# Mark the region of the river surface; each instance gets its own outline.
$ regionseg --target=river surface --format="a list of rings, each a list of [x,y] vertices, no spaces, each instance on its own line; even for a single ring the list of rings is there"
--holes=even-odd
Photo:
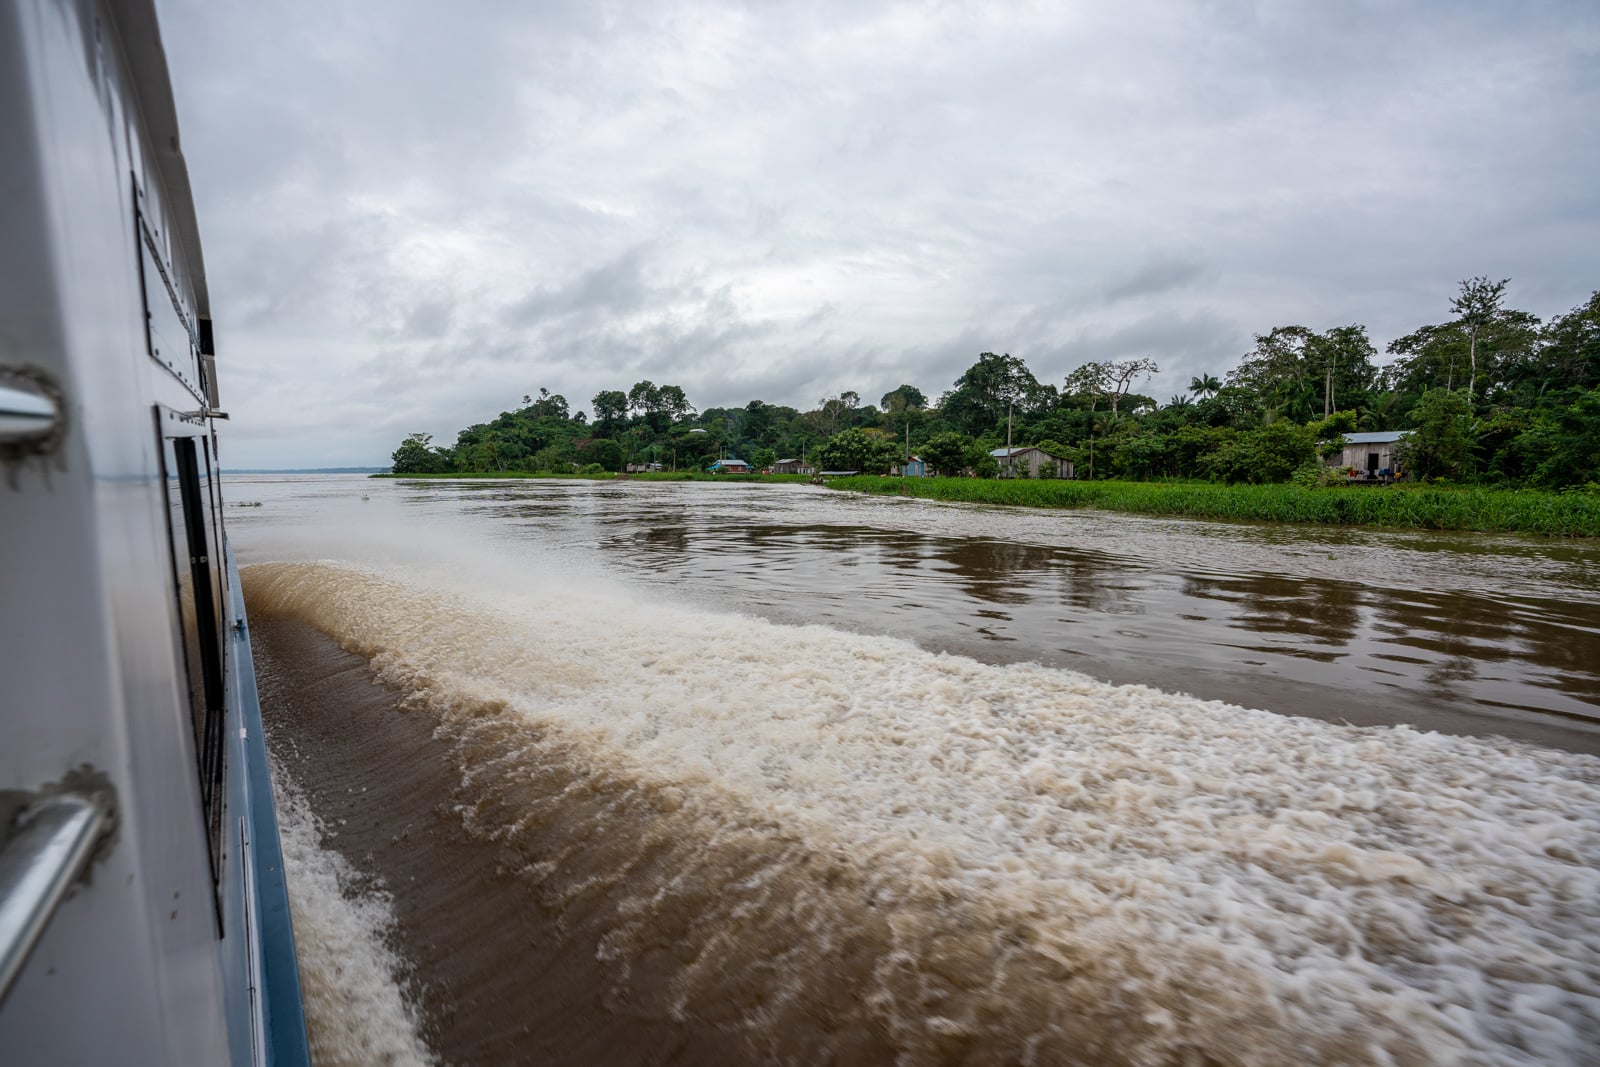
[[[1591,1062],[1600,1041],[1600,547],[1594,543],[981,508],[783,486],[559,481],[416,483],[348,477],[233,476],[227,516],[249,595],[269,731],[305,876],[296,922],[373,948],[361,983],[330,963],[307,981],[346,1017],[322,1059],[459,1062],[1272,1063]],[[377,989],[360,1007],[337,1008],[349,984]]]

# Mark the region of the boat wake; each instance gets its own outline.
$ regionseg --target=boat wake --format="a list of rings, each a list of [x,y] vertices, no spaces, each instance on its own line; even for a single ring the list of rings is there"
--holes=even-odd
[[[492,845],[556,937],[589,940],[606,971],[599,997],[617,1015],[654,1015],[731,1036],[749,1058],[775,1062],[1044,1063],[1579,1063],[1600,1044],[1600,760],[1507,742],[1335,725],[1255,711],[1034,666],[990,666],[892,640],[651,603],[601,588],[487,592],[324,563],[266,563],[246,569],[251,616],[306,622],[362,657],[447,746],[456,781],[446,806],[466,836]]]
[[[402,997],[406,966],[388,944],[394,921],[387,893],[367,881],[338,853],[323,846],[326,830],[282,764],[274,760],[272,772],[281,843],[289,883],[291,915],[295,929],[311,1053],[319,1067],[369,1067],[379,1063],[395,1067],[433,1067],[437,1062],[420,1038],[414,1011]]]

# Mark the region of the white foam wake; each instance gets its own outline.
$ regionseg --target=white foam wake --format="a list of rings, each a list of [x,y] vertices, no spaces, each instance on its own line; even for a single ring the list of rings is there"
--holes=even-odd
[[[1209,1056],[1220,1062],[1579,1063],[1600,1043],[1600,760],[1515,744],[1385,729],[1362,730],[1254,711],[1033,666],[998,667],[921,651],[906,642],[641,603],[596,590],[483,596],[323,564],[267,564],[248,570],[252,606],[299,615],[365,656],[465,737],[486,717],[509,716],[559,740],[564,757],[641,784],[709,842],[727,839],[730,826],[777,826],[861,879],[868,907],[892,932],[864,998],[909,1056],[946,1057],[956,1042],[995,1049],[994,1061],[1047,1056],[1055,1041],[1108,1060],[1155,1064]],[[467,777],[505,773],[505,764],[467,768]],[[803,871],[780,878],[803,896]]]
[[[318,1067],[431,1067],[437,1062],[420,1038],[416,1014],[402,995],[405,964],[387,945],[394,920],[387,893],[365,882],[343,857],[323,845],[324,829],[291,777],[274,761],[272,774],[312,1057]]]

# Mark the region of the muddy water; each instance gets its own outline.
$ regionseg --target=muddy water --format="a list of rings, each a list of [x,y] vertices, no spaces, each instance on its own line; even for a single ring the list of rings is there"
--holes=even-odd
[[[407,529],[449,545],[481,538],[502,566],[606,576],[662,598],[794,624],[811,623],[894,638],[992,663],[1036,662],[1210,699],[1364,725],[1403,723],[1452,733],[1505,735],[1588,752],[1600,751],[1600,635],[1600,544],[1528,538],[1190,521],[1097,513],[990,509],[842,495],[805,487],[544,482],[396,483],[353,478],[256,478],[231,482],[235,497],[268,503],[230,516],[245,559],[326,553],[402,556],[387,540]]]
[[[1198,700],[1211,695],[1279,711],[1506,736],[1592,750],[1594,550],[1505,539],[1445,539],[996,512],[727,487],[546,485],[437,486],[261,480],[232,489],[264,507],[232,514],[267,688],[274,753],[327,828],[325,844],[366,875],[393,914],[386,933],[425,1038],[448,1062],[840,1062],[983,1063],[1584,1062],[1600,1042],[1600,761],[1523,742],[1351,726]]]
[[[269,738],[282,769],[302,787],[331,844],[385,888],[394,917],[386,932],[405,965],[390,977],[421,1010],[423,1037],[455,1064],[640,1062],[642,1051],[654,1062],[737,1062],[738,1045],[712,1028],[692,1028],[666,1014],[629,1009],[629,993],[595,956],[594,942],[608,917],[589,914],[605,900],[551,909],[537,884],[518,876],[531,857],[561,848],[559,822],[533,841],[507,845],[467,833],[455,810],[463,798],[461,761],[427,714],[402,710],[402,692],[374,680],[367,662],[303,623],[268,615],[252,626],[269,720]],[[338,1046],[340,1030],[374,1028],[357,1010],[313,1013],[314,1043]],[[530,811],[571,787],[572,770],[551,766],[548,779],[528,784],[518,801]],[[402,1028],[415,1023],[390,1013],[376,1021],[381,1028]],[[566,868],[570,882],[581,882],[588,865]],[[631,987],[646,985],[636,970]]]

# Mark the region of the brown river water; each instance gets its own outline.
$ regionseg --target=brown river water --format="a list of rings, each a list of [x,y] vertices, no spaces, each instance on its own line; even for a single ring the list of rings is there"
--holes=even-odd
[[[777,486],[561,482],[408,483],[340,477],[233,477],[229,528],[241,560],[282,804],[302,964],[321,1063],[1588,1063],[1600,1038],[1600,545],[1519,538],[1201,522],[1093,513],[986,509]]]

